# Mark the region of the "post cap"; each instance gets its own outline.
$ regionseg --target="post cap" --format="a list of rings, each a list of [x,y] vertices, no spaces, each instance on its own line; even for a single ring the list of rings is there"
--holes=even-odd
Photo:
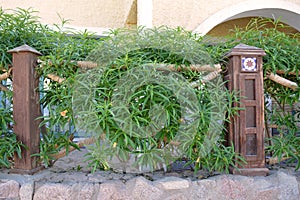
[[[26,52],[30,52],[36,54],[40,56],[43,54],[41,53],[32,47],[29,46],[25,44],[24,45],[17,47],[13,49],[6,51],[9,53],[13,53]]]
[[[242,43],[238,44],[238,45],[231,49],[231,51],[226,54],[225,57],[228,57],[236,55],[250,55],[265,56],[266,54],[264,50],[260,48],[252,46],[247,45]]]

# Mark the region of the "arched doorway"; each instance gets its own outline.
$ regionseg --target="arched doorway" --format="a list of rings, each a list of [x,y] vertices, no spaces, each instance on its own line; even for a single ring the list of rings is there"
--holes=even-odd
[[[300,17],[300,5],[293,3],[285,1],[279,0],[269,0],[265,1],[255,0],[248,0],[233,6],[227,7],[210,16],[195,29],[194,32],[197,32],[203,35],[214,32],[216,34],[217,29],[221,29],[220,33],[224,34],[225,33],[236,24],[243,25],[247,24],[252,17],[260,17],[271,18],[276,20],[279,19],[284,23],[292,27],[290,31],[295,32],[300,31],[300,23],[299,25]]]

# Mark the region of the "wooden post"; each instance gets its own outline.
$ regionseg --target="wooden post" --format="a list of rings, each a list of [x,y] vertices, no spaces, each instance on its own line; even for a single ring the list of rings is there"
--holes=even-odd
[[[17,173],[32,174],[40,168],[37,162],[36,157],[32,157],[31,155],[39,152],[40,135],[39,122],[37,119],[41,114],[38,89],[39,83],[39,78],[37,75],[35,68],[37,64],[37,57],[42,54],[28,45],[24,45],[7,51],[12,54],[13,60],[13,114],[14,124],[13,129],[19,141],[26,145],[29,149],[22,149],[22,158],[19,158],[16,154],[14,158],[15,168],[11,171]]]
[[[265,167],[264,130],[264,99],[262,58],[265,54],[264,50],[243,44],[239,44],[230,51],[226,56],[229,60],[228,65],[228,70],[225,79],[228,80],[228,89],[231,91],[236,91],[240,98],[240,102],[232,106],[241,108],[237,115],[232,118],[228,128],[228,138],[229,142],[234,144],[235,151],[241,155],[246,159],[247,163],[243,168],[237,165],[240,170],[232,170],[232,173],[237,174],[253,176],[258,175],[267,175],[270,171]]]

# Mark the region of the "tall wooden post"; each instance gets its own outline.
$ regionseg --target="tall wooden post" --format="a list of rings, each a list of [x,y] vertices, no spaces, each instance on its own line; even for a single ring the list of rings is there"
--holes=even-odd
[[[15,155],[14,159],[15,163],[15,168],[12,172],[31,174],[38,170],[39,168],[36,158],[31,156],[33,154],[39,152],[40,135],[39,124],[37,117],[41,116],[41,113],[39,101],[39,91],[38,93],[39,80],[35,68],[37,64],[37,57],[42,54],[28,45],[24,45],[8,51],[13,57],[13,114],[14,124],[13,128],[18,140],[23,142],[29,149],[22,149],[22,159]]]
[[[247,164],[242,167],[238,165],[239,170],[232,170],[232,173],[244,175],[267,175],[269,171],[265,168],[264,137],[264,99],[262,58],[265,54],[264,50],[243,44],[239,44],[230,51],[226,56],[229,60],[227,74],[225,78],[228,82],[228,89],[231,91],[236,91],[240,98],[240,102],[232,106],[242,108],[238,112],[238,114],[232,118],[228,128],[228,140],[235,145],[235,151],[244,157],[247,162]]]

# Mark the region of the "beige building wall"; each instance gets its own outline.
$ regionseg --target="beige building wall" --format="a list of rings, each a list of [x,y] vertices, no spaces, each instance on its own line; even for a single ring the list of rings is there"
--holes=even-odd
[[[213,33],[217,35],[223,33],[227,26],[233,27],[236,24],[245,24],[245,18],[258,16],[279,18],[277,17],[282,17],[283,21],[292,26],[297,30],[300,30],[300,0],[209,0],[211,1],[203,0],[62,0],[0,0],[0,6],[4,9],[13,9],[20,7],[25,9],[30,7],[38,11],[41,18],[41,22],[47,24],[60,23],[60,16],[65,19],[69,19],[69,26],[81,29],[87,28],[100,34],[109,29],[124,27],[134,27],[138,25],[143,25],[149,27],[166,25],[172,27],[180,26],[190,30],[204,34]]]
[[[42,23],[49,24],[58,24],[61,22],[61,18],[69,20],[68,25],[73,27],[80,28],[88,28],[95,31],[99,32],[112,28],[123,27],[132,24],[136,24],[136,2],[133,0],[0,0],[0,6],[4,9],[15,9],[18,7],[26,9],[31,8],[36,11],[38,11]],[[132,17],[132,12],[134,14]]]
[[[194,30],[206,19],[210,16],[226,7],[229,7],[235,4],[244,1],[242,0],[230,0],[226,1],[218,0],[209,0],[211,1],[203,0],[183,0],[185,1],[177,0],[153,0],[154,8],[153,13],[153,17],[154,25],[157,26],[164,24],[172,27],[181,26],[186,28],[190,30]]]
[[[200,0],[187,0],[183,1],[177,0],[153,0],[153,26],[167,25],[172,27],[181,26],[186,28],[186,29],[205,34],[209,33],[218,26],[218,30],[213,33],[218,33],[223,34],[228,32],[226,28],[233,28],[235,24],[242,25],[246,25],[249,20],[244,18],[259,16],[278,19],[281,18],[283,22],[299,30],[300,30],[300,0],[227,0],[229,1],[215,0],[206,1]],[[223,24],[224,32],[220,26],[219,24]]]

